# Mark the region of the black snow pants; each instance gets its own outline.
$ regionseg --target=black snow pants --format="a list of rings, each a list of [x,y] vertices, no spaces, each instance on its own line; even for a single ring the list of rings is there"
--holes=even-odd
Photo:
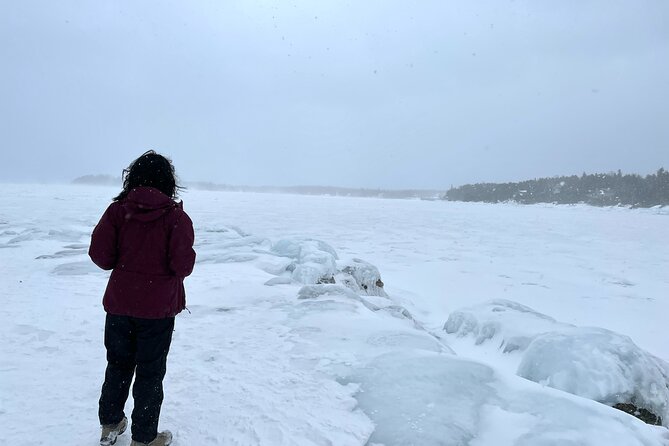
[[[166,363],[174,326],[174,318],[156,319],[145,319],[106,314],[104,342],[107,352],[107,367],[99,404],[99,420],[102,425],[119,423],[125,415],[124,409],[133,376],[135,380],[133,387],[134,408],[132,412],[132,439],[139,442],[147,443],[155,439],[157,430],[163,396],[163,387],[162,382],[166,372]]]

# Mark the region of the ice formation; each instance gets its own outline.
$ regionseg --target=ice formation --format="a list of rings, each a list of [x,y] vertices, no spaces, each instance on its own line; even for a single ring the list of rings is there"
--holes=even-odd
[[[630,403],[660,417],[666,423],[669,419],[669,365],[636,346],[630,338],[611,331],[599,328],[580,328],[574,327],[538,335],[531,343],[524,353],[517,371],[518,376],[609,405]]]
[[[370,295],[387,297],[379,270],[373,265],[361,259],[355,258],[347,262],[341,262],[338,267],[339,271],[334,280],[345,285],[349,288],[359,293]]]
[[[271,251],[278,256],[284,257],[292,259],[292,262],[288,264],[286,270],[290,273],[293,280],[299,283],[307,284],[326,283],[334,283],[334,276],[337,272],[336,265],[337,255],[335,250],[323,241],[304,238],[281,239],[273,245]]]
[[[292,238],[279,240],[272,247],[271,252],[277,256],[291,260],[284,266],[284,272],[288,273],[293,281],[307,285],[320,284],[340,284],[360,295],[387,297],[379,270],[373,265],[363,260],[356,258],[340,261],[335,249],[323,241],[307,238]],[[283,272],[275,272],[279,275]]]
[[[459,337],[474,337],[476,346],[495,339],[505,354],[517,350],[524,350],[538,333],[548,332],[567,325],[559,323],[552,318],[517,302],[501,299],[495,299],[482,304],[460,309],[451,313],[443,328],[449,334]]]
[[[475,345],[492,342],[504,353],[516,352],[518,361],[516,373],[520,376],[535,382],[609,405],[630,404],[653,414],[666,425],[669,420],[669,364],[638,347],[629,337],[601,328],[584,328],[561,323],[526,306],[507,300],[493,300],[489,302],[452,312],[443,328],[447,334],[461,338],[473,338]]]

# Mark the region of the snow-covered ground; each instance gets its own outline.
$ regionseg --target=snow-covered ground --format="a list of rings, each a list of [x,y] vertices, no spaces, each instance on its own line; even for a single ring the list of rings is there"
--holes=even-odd
[[[161,426],[175,432],[175,446],[208,445],[472,445],[669,445],[669,432],[587,398],[613,402],[616,387],[645,397],[660,410],[666,409],[660,377],[669,358],[669,248],[669,210],[473,204],[422,201],[189,191],[182,197],[196,227],[198,264],[186,284],[190,313],[179,314],[169,359]],[[3,440],[12,445],[97,445],[97,401],[105,364],[101,299],[108,274],[95,268],[86,255],[91,230],[117,190],[98,187],[39,185],[2,185],[0,212],[0,421]],[[629,376],[612,372],[584,389],[571,389],[574,379],[553,369],[564,366],[554,353],[570,349],[569,364],[588,359],[575,375],[583,384],[593,377],[581,374],[603,362],[615,369],[618,360],[631,361]],[[501,304],[523,315],[494,319]],[[373,264],[379,270],[384,286],[375,288]],[[464,329],[457,318],[484,329]],[[338,283],[316,283],[322,274]],[[127,446],[130,440],[126,433],[116,444]],[[500,342],[514,346],[505,354]],[[451,314],[451,331],[443,329]]]

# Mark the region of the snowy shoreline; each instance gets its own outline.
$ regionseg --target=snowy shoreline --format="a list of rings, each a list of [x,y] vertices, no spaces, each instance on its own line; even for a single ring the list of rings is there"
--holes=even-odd
[[[190,312],[178,317],[166,384],[166,397],[161,424],[176,433],[176,445],[203,444],[286,445],[445,444],[495,445],[602,444],[667,445],[667,429],[649,426],[615,409],[515,377],[504,357],[441,331],[453,311],[499,297],[519,302],[571,325],[603,327],[629,336],[641,347],[667,361],[666,329],[660,317],[669,307],[669,254],[662,247],[669,235],[666,222],[651,210],[612,210],[600,208],[490,205],[190,191],[183,198],[196,226],[198,265],[187,285]],[[6,302],[0,313],[3,365],[0,371],[0,415],[7,420],[8,438],[16,444],[36,444],[29,438],[37,433],[43,444],[90,444],[97,434],[96,403],[104,365],[101,298],[107,276],[86,259],[87,237],[115,190],[74,186],[44,187],[7,185],[0,215],[0,257]],[[360,258],[379,268],[388,298],[314,282],[323,264],[336,276],[352,258]],[[340,258],[330,265],[318,246],[288,271],[292,256],[271,250],[282,240],[324,240]],[[128,437],[116,444],[128,445]]]

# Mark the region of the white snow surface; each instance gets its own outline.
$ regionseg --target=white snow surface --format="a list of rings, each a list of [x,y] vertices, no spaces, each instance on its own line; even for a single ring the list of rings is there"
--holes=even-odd
[[[651,426],[606,405],[518,377],[510,364],[522,360],[520,349],[503,355],[490,341],[476,345],[469,337],[445,336],[442,327],[452,311],[498,298],[536,309],[535,324],[578,326],[602,327],[660,358],[669,359],[665,316],[669,307],[668,213],[663,210],[596,209],[584,206],[525,206],[191,191],[184,194],[185,208],[195,223],[198,263],[186,283],[189,311],[178,316],[168,363],[161,427],[173,430],[176,446],[196,445],[471,445],[668,445],[668,429]],[[15,445],[91,445],[98,440],[97,402],[105,365],[101,298],[109,274],[94,267],[86,255],[91,230],[118,189],[75,186],[3,185],[0,212],[0,337],[0,418],[5,442]],[[344,283],[318,283],[315,272],[339,273],[349,259],[365,259],[365,280],[382,277],[384,294],[365,293]],[[529,334],[520,326],[499,325],[495,333],[510,339]],[[127,446],[131,438],[125,433],[116,445]],[[550,365],[538,351],[539,364]],[[301,264],[305,273],[292,275]]]

